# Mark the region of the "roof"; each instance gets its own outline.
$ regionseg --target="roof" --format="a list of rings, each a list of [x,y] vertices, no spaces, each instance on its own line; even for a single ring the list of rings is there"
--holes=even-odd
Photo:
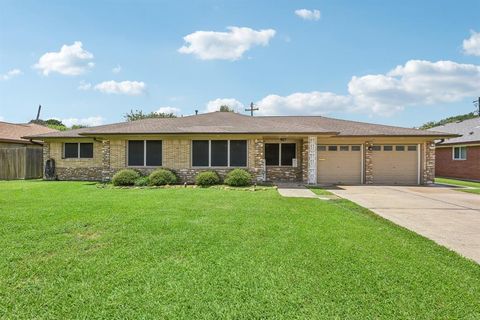
[[[480,143],[480,117],[474,118],[462,121],[449,123],[444,125],[435,127],[429,130],[441,131],[444,132],[458,134],[462,136],[451,138],[439,144],[451,144],[474,143]]]
[[[0,142],[6,142],[17,143],[30,144],[31,142],[27,139],[22,137],[32,135],[32,136],[57,132],[57,130],[53,129],[40,125],[31,123],[25,124],[18,124],[3,122],[0,121]]]
[[[253,117],[231,112],[214,112],[176,118],[160,118],[140,120],[59,132],[36,135],[35,138],[57,138],[114,135],[127,134],[228,134],[324,134],[346,136],[411,136],[444,137],[453,135],[440,132],[426,131],[422,130],[342,120],[318,116],[257,116]]]

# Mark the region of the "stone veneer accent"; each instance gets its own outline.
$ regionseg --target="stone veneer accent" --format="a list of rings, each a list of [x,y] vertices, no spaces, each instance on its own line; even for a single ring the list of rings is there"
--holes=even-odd
[[[423,144],[424,151],[424,155],[423,176],[423,184],[432,184],[434,183],[435,173],[435,142],[433,141],[429,141]]]
[[[43,144],[43,161],[42,168],[44,168],[45,163],[49,158],[50,160],[50,143],[46,142],[45,142]],[[46,179],[45,172],[45,170],[43,170],[43,174],[42,175],[43,179]]]
[[[258,182],[262,182],[266,180],[267,179],[265,170],[264,149],[264,140],[262,139],[255,139],[254,142],[254,149],[253,147],[254,153],[253,158],[252,173],[254,177],[254,179]]]
[[[304,138],[302,141],[302,158],[303,160],[301,165],[302,175],[301,181],[306,184],[308,183],[308,138]]]
[[[111,179],[112,173],[110,161],[111,151],[110,144],[110,140],[106,140],[102,141],[102,173],[101,175],[104,182],[108,181]]]
[[[365,184],[373,184],[374,180],[373,179],[373,167],[372,156],[373,150],[372,152],[371,148],[374,144],[370,141],[365,141],[364,158],[365,156],[364,163],[365,168],[364,166],[365,181],[364,179]]]
[[[270,167],[269,165],[266,169],[266,173],[267,181],[291,182],[297,182],[302,181],[302,167],[284,167],[276,166]]]
[[[102,180],[102,168],[100,167],[81,168],[67,167],[56,167],[56,173],[58,180],[72,180],[93,181],[97,181]]]

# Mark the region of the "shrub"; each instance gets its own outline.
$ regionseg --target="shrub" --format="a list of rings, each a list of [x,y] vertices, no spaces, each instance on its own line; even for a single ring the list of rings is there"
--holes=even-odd
[[[245,170],[241,169],[234,169],[228,173],[224,181],[224,183],[230,186],[246,186],[251,185],[252,177],[250,173]]]
[[[213,171],[205,171],[197,174],[195,180],[195,184],[201,186],[209,186],[213,185],[218,184],[220,183],[220,179],[217,173]]]
[[[137,171],[130,169],[124,169],[119,171],[114,175],[112,179],[112,183],[116,186],[129,186],[134,185],[135,181],[140,177],[140,175]]]
[[[149,185],[149,178],[144,176],[137,178],[134,183],[135,186],[145,186]]]
[[[149,184],[152,185],[156,186],[165,185],[170,184],[168,185],[174,184],[177,182],[177,178],[175,174],[171,171],[166,169],[158,169],[154,171],[149,175]]]

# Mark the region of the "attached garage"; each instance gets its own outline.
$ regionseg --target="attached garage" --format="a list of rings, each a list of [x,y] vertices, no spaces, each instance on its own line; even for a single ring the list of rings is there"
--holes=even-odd
[[[322,184],[362,184],[363,168],[363,160],[362,145],[317,145],[317,183]]]
[[[410,185],[420,184],[419,175],[420,171],[419,160],[419,145],[374,145],[372,148],[372,157],[373,179],[373,184],[387,184]]]

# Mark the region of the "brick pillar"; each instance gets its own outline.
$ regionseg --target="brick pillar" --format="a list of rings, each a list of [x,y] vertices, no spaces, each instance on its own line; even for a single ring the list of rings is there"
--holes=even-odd
[[[365,178],[364,183],[367,184],[373,184],[374,180],[373,173],[372,152],[371,148],[374,144],[370,141],[365,142],[364,156],[364,160],[365,168],[364,166],[365,174]]]
[[[308,184],[308,138],[304,138],[302,144],[302,161],[301,165],[302,173],[302,179],[303,183]]]
[[[102,143],[102,181],[106,182],[111,180],[111,173],[112,173],[110,165],[110,157],[111,151],[110,144],[110,140],[103,140]]]
[[[259,182],[262,182],[266,180],[265,164],[264,147],[264,140],[262,139],[255,139],[254,142],[254,165],[253,169],[254,175],[254,179]]]
[[[50,143],[48,142],[44,142],[43,145],[43,152],[42,167],[42,171],[43,171],[42,175],[43,179],[46,179],[45,174],[45,164],[46,160],[50,159]]]
[[[425,143],[424,143],[423,147],[424,151],[423,182],[421,183],[426,184],[432,184],[434,183],[435,173],[435,142],[433,141],[429,141]]]

